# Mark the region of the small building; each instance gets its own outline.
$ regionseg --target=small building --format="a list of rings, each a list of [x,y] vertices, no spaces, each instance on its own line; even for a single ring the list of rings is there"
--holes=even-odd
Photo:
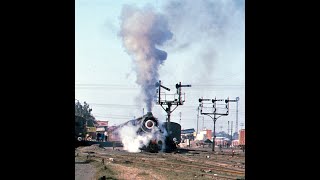
[[[181,130],[181,140],[183,143],[185,139],[192,140],[194,140],[194,132],[195,132],[194,128],[190,128],[192,129],[185,129]]]
[[[202,131],[206,133],[203,134],[205,134],[207,139],[211,140],[212,138],[212,130],[206,129],[205,129]]]
[[[98,120],[97,119],[96,124],[97,122],[96,133],[99,134],[97,133],[102,134],[102,141],[104,141],[108,139],[107,137],[108,135],[107,130],[108,132],[108,121],[102,121]]]
[[[244,146],[245,144],[245,129],[241,129],[240,131],[239,129],[239,145],[240,145]]]
[[[230,146],[234,147],[238,147],[239,145],[239,140],[233,140],[232,143],[232,145]]]
[[[97,132],[99,127],[99,130],[107,131],[108,125],[108,121],[101,121],[97,120],[96,123],[97,121]]]
[[[216,137],[215,140],[215,145],[217,146],[222,145],[223,146],[227,146],[227,145],[230,140],[228,138],[224,137]]]
[[[96,139],[96,127],[92,127],[88,126],[87,128],[86,126],[86,132],[87,132],[86,136],[86,140],[91,140],[89,141]]]
[[[212,130],[205,129],[201,131],[200,130],[199,134],[197,134],[196,140],[206,140],[207,139],[212,140]]]
[[[116,126],[111,126],[109,127],[108,128],[108,132],[107,130],[108,134],[108,141],[121,141],[120,135],[117,129],[120,127]]]
[[[181,134],[193,134],[195,132],[194,128],[190,128],[192,129],[183,129],[181,130]]]

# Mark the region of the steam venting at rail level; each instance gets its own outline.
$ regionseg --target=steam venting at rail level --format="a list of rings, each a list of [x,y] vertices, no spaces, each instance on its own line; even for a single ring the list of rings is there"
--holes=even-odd
[[[119,131],[120,138],[124,146],[124,150],[131,152],[140,152],[141,149],[148,148],[156,152],[159,150],[165,149],[165,138],[167,134],[166,130],[163,127],[157,119],[153,116],[151,112],[148,112],[147,114],[141,117],[127,122],[119,126],[118,133]]]

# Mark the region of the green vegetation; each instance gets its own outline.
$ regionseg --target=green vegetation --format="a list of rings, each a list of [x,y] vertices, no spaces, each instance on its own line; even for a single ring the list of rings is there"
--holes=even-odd
[[[76,138],[80,136],[81,136],[83,139],[86,133],[86,126],[89,127],[94,127],[96,123],[96,121],[94,117],[91,113],[92,110],[89,105],[85,101],[83,106],[79,101],[76,101],[75,104],[75,136]]]

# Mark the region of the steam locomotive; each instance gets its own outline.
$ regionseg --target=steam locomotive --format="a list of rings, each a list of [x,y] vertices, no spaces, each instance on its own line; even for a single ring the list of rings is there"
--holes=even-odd
[[[143,116],[133,120],[127,122],[113,128],[109,129],[108,135],[109,141],[117,142],[121,141],[120,135],[120,131],[122,127],[129,126],[133,126],[138,127],[136,134],[139,135],[150,135],[155,137],[150,140],[147,144],[141,145],[141,149],[150,152],[158,152],[160,149],[166,152],[170,152],[176,150],[177,146],[181,141],[181,125],[177,123],[173,122],[165,122],[161,124],[160,123],[157,118],[155,118],[151,112],[149,112]]]

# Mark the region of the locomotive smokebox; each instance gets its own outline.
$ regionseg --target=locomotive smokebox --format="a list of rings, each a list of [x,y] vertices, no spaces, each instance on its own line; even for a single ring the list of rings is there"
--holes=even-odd
[[[144,118],[145,119],[142,119],[141,129],[145,132],[149,132],[150,133],[153,129],[153,128],[158,126],[158,122],[156,118],[153,116],[152,112],[147,112],[147,113]]]

